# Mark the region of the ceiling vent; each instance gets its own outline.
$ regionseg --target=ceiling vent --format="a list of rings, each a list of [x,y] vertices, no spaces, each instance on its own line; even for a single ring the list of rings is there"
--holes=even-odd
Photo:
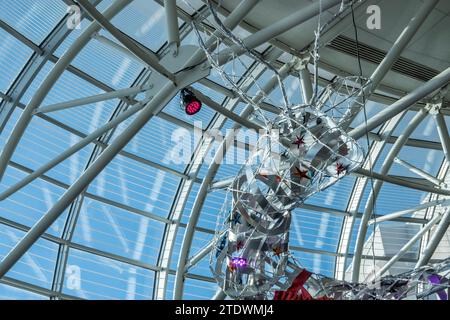
[[[438,74],[439,72],[426,66],[417,63],[408,59],[400,57],[394,64],[391,70],[407,76],[413,78],[426,82]],[[326,46],[330,48],[357,57],[356,43],[353,39],[340,35],[339,35]],[[360,58],[378,65],[382,61],[386,54],[386,52],[376,48],[367,45],[360,42],[359,44]]]

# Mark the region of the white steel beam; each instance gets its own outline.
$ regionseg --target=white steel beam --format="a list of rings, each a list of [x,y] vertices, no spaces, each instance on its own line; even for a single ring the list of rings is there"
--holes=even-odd
[[[371,281],[380,277],[393,265],[403,256],[404,256],[413,245],[429,230],[437,223],[441,220],[442,216],[439,214],[435,214],[435,216],[415,235],[390,259],[387,263],[383,265],[383,267],[372,276],[368,281]]]
[[[440,186],[442,182],[438,179],[430,174],[414,166],[406,161],[402,160],[395,156],[394,161],[394,162],[399,164],[403,166],[409,170],[410,171],[420,176],[436,185],[436,186]]]
[[[412,208],[407,209],[377,217],[376,219],[372,219],[368,221],[368,225],[375,223],[381,223],[379,222],[389,221],[395,218],[397,218],[403,216],[407,214],[416,212],[425,209],[436,206],[449,206],[450,204],[450,199],[441,198],[441,199],[436,200],[421,204]]]
[[[439,112],[437,112],[434,116],[437,126],[437,128],[440,140],[442,144],[444,154],[445,154],[446,161],[450,163],[450,141],[449,132],[443,115]]]
[[[427,264],[430,260],[441,240],[447,231],[450,225],[450,209],[447,208],[445,213],[436,229],[432,235],[425,249],[419,259],[415,267],[415,268],[419,268]]]
[[[171,48],[174,55],[178,54],[178,48],[180,45],[180,37],[179,33],[178,20],[176,0],[164,0],[165,13],[166,17],[166,25],[168,36],[168,44]]]
[[[392,118],[396,115],[410,108],[413,104],[426,97],[435,91],[446,85],[450,82],[450,67],[449,67],[425,83],[392,104],[385,109],[368,120],[367,125],[363,123],[349,132],[349,135],[355,139],[362,137],[365,133],[370,131],[386,121]]]
[[[416,35],[417,31],[421,26],[438,2],[440,0],[425,0],[417,12],[414,17],[412,17],[408,24],[403,30],[376,69],[370,77],[371,82],[371,86],[366,87],[365,94],[375,91],[381,81],[393,65],[412,38]]]

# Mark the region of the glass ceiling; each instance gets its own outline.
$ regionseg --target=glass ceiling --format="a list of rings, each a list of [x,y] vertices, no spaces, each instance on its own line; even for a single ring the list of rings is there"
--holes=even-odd
[[[194,117],[181,112],[177,95],[125,147],[0,281],[0,299],[172,299],[175,291],[175,278],[184,236],[201,183],[208,171],[211,159],[218,147],[218,142],[212,142],[211,156],[197,167],[172,160],[178,141],[174,141],[174,132],[178,132],[178,137],[192,133],[195,127],[202,129],[217,127],[223,134],[236,123],[221,116],[207,105]],[[23,110],[59,59],[90,24],[86,17],[82,20],[80,29],[64,30],[69,0],[2,0],[0,6],[0,151],[5,144]],[[304,268],[332,277],[348,278],[360,222],[360,214],[351,222],[350,208],[353,213],[363,213],[370,191],[370,184],[357,191],[356,185],[361,178],[349,176],[330,188],[309,199],[303,208],[295,209],[290,234],[292,252]],[[113,99],[97,103],[67,109],[33,117],[12,157],[0,186],[2,192],[110,120],[127,107],[127,101]],[[4,257],[34,224],[47,212],[111,141],[119,135],[134,120],[132,116],[100,140],[89,144],[17,192],[0,202],[0,259]],[[149,73],[147,66],[93,37],[54,84],[41,105],[49,105],[142,84]],[[135,0],[111,20],[114,26],[156,54],[163,55],[168,50],[164,8],[161,0]],[[369,227],[363,254],[384,262],[396,252],[385,249],[384,243],[404,244],[423,226],[426,210],[407,215],[404,220],[387,222],[375,228]],[[209,244],[213,237],[219,211],[227,194],[224,189],[211,189],[207,194],[196,226],[189,256],[194,256]],[[384,182],[377,199],[375,213],[381,215],[410,208],[432,199],[429,193]],[[183,291],[183,299],[211,299],[217,288],[209,268],[209,255],[187,270]],[[439,173],[444,161],[443,149],[423,142],[423,147],[405,145],[397,157],[436,177]],[[197,39],[186,20],[195,17],[204,5],[202,1],[177,1],[182,45],[197,44]],[[208,78],[192,86],[224,107],[229,103],[231,94],[217,73],[212,71]],[[411,139],[440,143],[438,132],[430,115],[411,134]],[[394,141],[383,142],[371,139],[369,148],[384,144],[372,157],[374,171],[379,172]],[[391,268],[391,274],[413,267],[421,247],[418,242],[404,258]],[[291,102],[302,103],[299,80],[295,75],[290,75],[284,80]],[[222,164],[213,181],[225,180],[234,176],[241,166],[237,164]],[[407,111],[391,133],[393,138],[400,136],[417,111]],[[414,174],[395,162],[389,170],[388,175],[418,178]],[[371,117],[387,106],[371,100],[367,106],[367,117]],[[265,101],[274,104],[282,102],[280,90],[274,90]],[[205,141],[183,141],[192,146],[192,156],[198,153]],[[363,259],[362,275],[372,272],[371,258]],[[101,12],[112,4],[112,0],[93,1]],[[360,113],[350,126],[355,127],[363,123],[364,117]],[[243,139],[232,148],[242,149],[249,141]],[[238,114],[245,108],[241,101],[232,112]],[[271,76],[263,72],[258,81],[265,83]],[[364,136],[358,142],[368,152],[367,140]],[[337,267],[338,260],[346,257],[344,270]],[[98,35],[117,41],[103,29]],[[244,57],[250,67],[257,64],[251,57]],[[348,248],[342,248],[344,232],[348,240]],[[284,53],[279,59],[279,64],[289,60]],[[266,44],[257,49],[262,53],[271,46]],[[377,136],[381,129],[377,128],[371,131]],[[143,95],[136,95],[135,100],[143,99]],[[357,194],[356,207],[351,205]],[[254,87],[249,92],[254,93],[259,89]]]

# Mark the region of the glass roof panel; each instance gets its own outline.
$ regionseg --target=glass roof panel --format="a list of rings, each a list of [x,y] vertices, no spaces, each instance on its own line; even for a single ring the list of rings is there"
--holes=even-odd
[[[56,244],[40,238],[29,250],[13,267],[5,276],[33,284],[40,287],[50,289],[52,282],[58,248]],[[2,241],[0,244],[0,256],[3,260],[4,257],[9,251],[24,235],[22,231],[0,224],[0,233],[2,236]]]
[[[97,255],[81,251],[75,249],[71,249],[67,263],[67,270],[63,289],[63,293],[65,293],[85,299],[106,300],[128,299],[133,300],[151,299],[153,293],[154,271],[131,265]]]
[[[135,0],[115,17],[112,19],[112,23],[123,32],[152,50],[156,52],[164,43],[167,39],[166,23],[165,10],[163,6],[151,0]],[[182,20],[178,19],[179,24],[181,24]]]
[[[20,72],[25,65],[28,60],[32,55],[33,51],[28,47],[11,35],[4,30],[0,28],[0,39],[2,39],[2,43],[0,47],[0,92],[6,93],[8,89]]]
[[[292,246],[305,248],[322,250],[332,252],[336,252],[343,217],[333,214],[308,210],[301,208],[297,208],[292,213],[292,217],[290,238],[290,242]]]
[[[347,204],[352,191],[354,186],[355,178],[351,176],[348,176],[336,182],[335,184],[319,193],[313,196],[308,198],[305,202],[307,204],[311,204],[335,209],[346,210]]]
[[[176,192],[180,179],[172,174],[149,166],[119,155],[107,166],[89,186],[88,191],[96,195],[101,196],[116,202],[125,204],[134,208],[148,212],[162,217],[166,217]]]
[[[114,254],[153,265],[156,265],[160,246],[164,228],[164,224],[144,216],[131,213],[130,212],[102,202],[87,198],[85,198],[81,207],[77,225],[73,237],[73,242]]]
[[[18,288],[8,285],[4,284],[0,284],[0,299],[3,300],[46,300],[49,298],[48,297],[31,292],[27,290]]]
[[[2,217],[30,227],[36,223],[54,204],[62,196],[64,189],[58,187],[39,178],[18,191],[0,203],[0,209],[2,212]],[[21,170],[16,169],[9,166],[5,173],[5,177],[1,184],[1,190],[3,191],[8,187],[26,177],[25,173]],[[64,226],[65,214],[60,215],[62,216],[46,231],[50,234],[59,236],[62,232]]]
[[[293,254],[299,264],[306,269],[315,273],[318,273],[326,276],[333,277],[334,271],[335,262],[335,258],[336,257],[317,253],[313,253],[301,251],[293,251]]]
[[[190,300],[206,300],[210,299],[215,293],[217,289],[217,284],[214,282],[207,282],[194,279],[186,278],[184,286],[185,286],[183,294],[183,299]]]

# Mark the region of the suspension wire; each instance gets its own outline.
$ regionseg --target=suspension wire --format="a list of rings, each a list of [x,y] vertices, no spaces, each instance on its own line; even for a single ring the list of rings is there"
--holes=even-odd
[[[260,63],[275,74],[279,85],[283,100],[284,106],[284,111],[289,113],[289,100],[287,96],[285,87],[280,75],[277,69],[260,56],[260,54],[253,49],[249,49],[242,40],[235,35],[230,29],[226,27],[218,16],[217,12],[214,8],[210,0],[207,0],[207,4],[210,11],[219,29],[232,40],[232,42],[244,49],[254,60]]]
[[[320,58],[318,51],[319,49],[319,41],[321,33],[321,26],[322,4],[322,0],[319,0],[319,10],[318,21],[317,30],[313,33],[315,33],[314,48],[312,52],[313,56],[314,68],[314,91],[313,96],[310,102],[313,106],[314,104],[315,106],[318,93],[318,62]]]

